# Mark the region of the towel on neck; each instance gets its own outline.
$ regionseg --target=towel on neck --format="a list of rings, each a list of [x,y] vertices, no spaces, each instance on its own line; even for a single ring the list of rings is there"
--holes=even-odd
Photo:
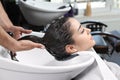
[[[95,53],[97,52],[90,51],[81,51],[76,53],[81,54],[86,54],[90,55],[95,58],[95,59],[97,63],[101,74],[103,78],[103,80],[118,80],[116,77],[108,67],[105,63],[99,56],[99,55]]]

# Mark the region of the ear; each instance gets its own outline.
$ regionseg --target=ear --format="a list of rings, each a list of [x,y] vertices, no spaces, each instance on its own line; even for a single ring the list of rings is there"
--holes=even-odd
[[[66,52],[69,53],[73,53],[77,51],[76,47],[74,46],[76,45],[66,45],[65,48]]]

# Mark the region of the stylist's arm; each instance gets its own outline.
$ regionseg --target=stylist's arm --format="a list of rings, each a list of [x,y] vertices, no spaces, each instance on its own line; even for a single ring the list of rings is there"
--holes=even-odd
[[[35,48],[43,48],[45,47],[41,44],[32,42],[33,41],[26,40],[22,40],[18,41],[7,34],[1,26],[0,27],[0,45],[1,45],[9,50],[13,51],[13,52],[25,50],[29,50]]]

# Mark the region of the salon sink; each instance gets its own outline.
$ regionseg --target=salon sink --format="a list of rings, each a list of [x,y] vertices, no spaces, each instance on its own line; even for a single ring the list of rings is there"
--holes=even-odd
[[[82,53],[74,53],[79,55],[75,57],[67,60],[59,61],[54,58],[46,49],[42,49],[36,48],[30,50],[20,51],[15,54],[17,54],[16,58],[20,61],[15,61],[11,60],[11,58],[8,52],[10,52],[4,48],[5,47],[0,46],[0,64],[3,64],[0,67],[0,80],[70,80],[79,74],[83,72],[86,68],[92,64],[93,64],[94,60],[95,60],[92,56],[81,52]],[[29,34],[26,34],[29,35],[34,35],[39,37],[43,37],[45,33],[33,32]],[[26,36],[25,34],[21,36]],[[6,76],[7,73],[7,78]]]
[[[64,15],[66,13],[71,9],[69,6],[62,9],[57,9],[62,6],[67,5],[66,3],[59,3],[45,2],[46,1],[42,2],[44,1],[34,0],[25,0],[27,1],[23,0],[20,0],[19,2],[19,6],[23,15],[28,23],[36,26],[44,26],[49,23],[54,19]]]

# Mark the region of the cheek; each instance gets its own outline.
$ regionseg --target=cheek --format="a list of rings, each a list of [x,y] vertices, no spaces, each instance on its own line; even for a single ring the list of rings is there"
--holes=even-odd
[[[95,41],[90,39],[90,38],[83,36],[79,37],[77,37],[76,40],[76,44],[78,49],[81,50],[87,50],[94,46],[95,45]]]

